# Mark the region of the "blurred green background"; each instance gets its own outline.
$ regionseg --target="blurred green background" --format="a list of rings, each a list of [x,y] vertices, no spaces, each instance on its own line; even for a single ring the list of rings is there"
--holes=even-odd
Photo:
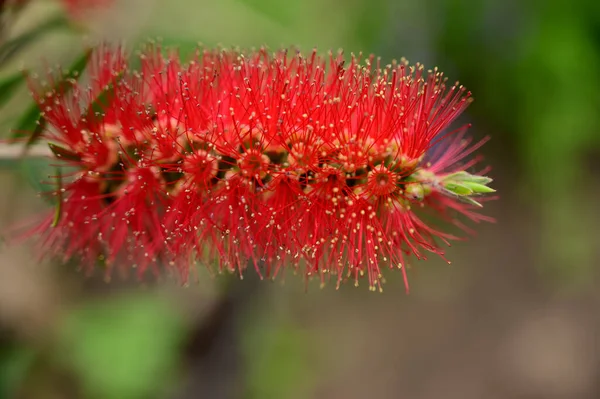
[[[188,398],[486,398],[600,398],[600,286],[599,282],[600,234],[600,2],[591,0],[396,0],[123,0],[86,16],[79,31],[54,28],[13,59],[0,71],[4,78],[23,65],[39,70],[41,58],[67,65],[79,56],[85,45],[103,40],[124,41],[130,49],[152,37],[190,53],[197,42],[247,47],[296,45],[305,50],[344,48],[345,52],[377,53],[385,63],[401,57],[443,70],[449,78],[459,80],[472,91],[476,100],[462,119],[473,123],[472,136],[493,138],[483,149],[501,199],[486,206],[486,213],[499,219],[497,224],[477,226],[478,236],[449,250],[452,267],[436,259],[411,264],[411,294],[406,297],[400,273],[389,274],[383,295],[370,293],[366,286],[319,289],[290,274],[284,284],[248,280],[232,282],[224,292],[221,282],[200,271],[198,283],[182,288],[168,278],[161,282],[114,281],[107,285],[99,275],[89,278],[69,267],[37,262],[27,244],[4,246],[0,249],[0,398],[83,398],[87,399]],[[35,194],[45,173],[36,163],[3,161],[0,166],[0,226],[3,230],[47,207]],[[50,1],[38,1],[14,25],[13,36],[38,26],[60,10]],[[7,138],[30,100],[22,87],[0,112],[1,138]]]

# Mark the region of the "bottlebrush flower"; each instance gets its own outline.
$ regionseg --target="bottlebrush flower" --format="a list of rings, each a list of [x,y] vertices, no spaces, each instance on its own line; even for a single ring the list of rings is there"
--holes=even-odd
[[[178,269],[185,280],[196,261],[241,274],[249,266],[263,277],[274,277],[290,267],[308,277],[317,276],[323,283],[332,278],[338,283],[366,275],[371,289],[381,289],[384,268],[400,268],[406,281],[406,264],[409,254],[424,260],[428,252],[444,256],[440,244],[459,238],[425,222],[420,215],[429,211],[467,231],[459,215],[476,222],[489,219],[475,212],[480,205],[473,197],[494,191],[487,186],[492,179],[467,172],[481,159],[469,157],[483,142],[471,145],[463,130],[447,130],[471,101],[470,94],[459,84],[448,85],[442,73],[402,61],[383,66],[372,57],[362,61],[353,55],[346,65],[342,53],[320,58],[315,51],[308,55],[279,51],[200,50],[188,63],[151,45],[141,53],[141,72],[131,71],[122,52],[101,48],[93,59],[89,86],[74,82],[68,91],[46,93],[44,87],[31,86],[49,127],[44,134],[58,160],[75,172],[63,177],[56,195],[61,207],[35,230],[44,237],[45,251],[67,258],[78,257],[92,269],[96,259],[104,259],[108,275],[115,264],[126,270],[136,266],[140,275],[159,264]]]

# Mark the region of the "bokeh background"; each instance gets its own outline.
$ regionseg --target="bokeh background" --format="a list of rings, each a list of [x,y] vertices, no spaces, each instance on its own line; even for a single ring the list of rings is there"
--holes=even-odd
[[[493,137],[483,149],[501,199],[486,205],[486,212],[499,222],[476,227],[479,235],[448,250],[451,266],[437,259],[411,263],[411,295],[405,294],[400,273],[389,273],[384,293],[370,293],[365,285],[320,288],[291,275],[282,282],[229,281],[200,272],[199,282],[184,288],[169,279],[145,283],[115,279],[108,285],[99,274],[88,279],[72,265],[57,265],[31,255],[31,243],[3,244],[0,250],[0,398],[169,399],[205,398],[292,399],[315,398],[575,399],[600,397],[600,212],[600,2],[591,0],[121,0],[81,17],[75,29],[49,29],[1,69],[0,76],[7,76],[21,66],[41,70],[42,62],[68,64],[80,55],[85,45],[103,40],[124,41],[130,49],[152,37],[190,53],[196,43],[272,47],[296,45],[308,49],[377,53],[385,63],[401,57],[440,69],[469,88],[476,99],[463,119],[472,123],[471,135]],[[48,207],[36,194],[46,173],[41,160],[0,160],[0,229],[4,231]],[[36,28],[61,10],[53,1],[37,0],[11,29],[11,36]],[[22,87],[0,112],[1,139],[5,139],[31,101]]]

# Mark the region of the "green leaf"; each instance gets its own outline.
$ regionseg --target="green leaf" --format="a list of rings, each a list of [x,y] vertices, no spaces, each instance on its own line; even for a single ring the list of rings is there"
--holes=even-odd
[[[460,197],[460,199],[461,201],[469,204],[474,205],[478,207],[483,207],[483,205],[477,201],[476,201],[470,197]]]
[[[463,182],[467,181],[481,184],[485,185],[490,183],[494,180],[486,176],[473,175],[465,171],[455,172],[444,177],[444,180],[449,181],[454,181]]]
[[[87,48],[84,53],[71,64],[67,71],[63,76],[63,78],[57,83],[53,89],[56,92],[61,93],[65,93],[71,90],[72,86],[68,81],[72,79],[78,79],[88,64],[93,52],[93,48]]]
[[[480,184],[485,185],[486,185],[492,182],[494,180],[493,179],[486,176],[483,176],[471,175],[471,182]]]
[[[55,207],[55,211],[54,218],[52,223],[52,227],[57,227],[62,215],[62,177],[61,172],[58,167],[56,170],[57,177],[56,175],[58,190],[57,188],[56,195],[57,199]]]
[[[47,179],[53,172],[55,168],[50,164],[56,161],[52,161],[49,157],[43,158],[24,157],[17,162],[19,174],[25,182],[26,182],[38,193],[42,194],[41,199],[47,202],[51,206],[55,206],[56,197],[50,194],[56,190],[56,185]]]
[[[36,142],[43,132],[47,121],[42,116],[37,104],[32,104],[25,113],[21,117],[17,126],[13,131],[12,138],[13,140],[21,138],[25,136],[24,132],[32,132],[26,144],[26,147],[30,146]],[[93,51],[90,47],[78,58],[73,62],[67,71],[51,90],[54,93],[67,93],[73,88],[68,80],[78,79],[86,67],[91,57]]]
[[[18,72],[6,78],[0,82],[0,108],[4,105],[11,99],[12,95],[19,86],[25,79],[26,75],[26,72]]]
[[[66,318],[58,337],[60,350],[56,356],[76,373],[85,397],[109,399],[138,399],[164,396],[174,375],[177,359],[184,332],[184,321],[173,305],[157,294],[148,295],[139,294],[115,296],[85,303],[79,308],[73,310]]]
[[[244,315],[240,335],[243,359],[248,364],[253,364],[248,370],[246,391],[243,397],[247,399],[286,398],[313,398],[319,367],[314,364],[315,354],[311,349],[315,343],[315,337],[303,329],[286,314],[279,315],[272,307],[268,317],[263,314],[264,306],[251,309],[249,313]]]
[[[382,16],[387,15],[390,10],[386,0],[371,0],[360,2],[359,7],[352,25],[355,30],[354,34],[356,43],[360,44],[360,48],[364,49],[368,51],[373,51],[382,38],[382,33],[387,24],[382,21]]]
[[[294,4],[293,2],[289,2],[282,6],[280,0],[236,0],[245,5],[251,10],[258,14],[265,16],[269,21],[278,23],[282,25],[286,24],[287,25],[292,24],[301,9],[298,4]]]
[[[493,193],[497,191],[483,184],[481,184],[474,182],[470,182],[465,182],[461,183],[473,191],[473,193],[480,194]]]
[[[473,194],[473,190],[468,187],[468,186],[461,184],[448,182],[444,184],[444,188],[452,193],[457,195],[460,196],[467,196]]]
[[[35,360],[37,355],[33,349],[26,346],[3,345],[2,356],[0,359],[0,397],[8,398],[17,397],[17,393],[20,387],[26,379],[27,375]]]
[[[496,190],[486,186],[493,180],[485,176],[473,175],[465,171],[461,171],[445,176],[443,179],[442,184],[445,189],[459,196],[466,196],[474,194],[483,194],[494,193]]]
[[[28,140],[32,142],[29,145],[34,143],[42,132],[45,125],[45,122],[42,117],[37,104],[32,104],[27,110],[19,119],[19,121],[16,126],[12,131],[11,140],[13,142],[26,136],[26,133],[32,133]]]
[[[42,134],[45,129],[46,125],[46,119],[40,115],[39,114],[39,118],[36,120],[34,129],[26,144],[26,148],[31,146],[31,145],[35,144]]]
[[[0,46],[0,65],[3,65],[27,46],[46,33],[55,29],[69,26],[69,20],[62,14],[54,17],[26,32],[16,37],[6,41]]]
[[[417,201],[421,201],[423,200],[425,195],[425,191],[423,185],[420,183],[416,182],[414,183],[410,183],[405,185],[405,195],[412,200]]]
[[[114,97],[114,90],[117,83],[124,77],[122,72],[115,76],[113,81],[106,85],[106,86],[98,96],[90,105],[86,113],[85,113],[87,121],[91,121],[98,117],[102,117],[104,111],[110,104],[110,103]]]
[[[71,151],[59,146],[52,143],[48,143],[49,148],[56,157],[57,158],[62,160],[73,161],[77,162],[81,160],[81,156],[75,152]]]

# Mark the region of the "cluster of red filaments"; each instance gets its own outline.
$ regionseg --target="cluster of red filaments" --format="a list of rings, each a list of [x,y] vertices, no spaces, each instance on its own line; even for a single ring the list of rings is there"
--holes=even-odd
[[[44,134],[57,157],[70,166],[73,174],[61,176],[58,211],[37,228],[48,251],[67,259],[76,257],[91,268],[101,258],[108,274],[116,265],[125,270],[135,266],[140,275],[163,264],[180,271],[184,280],[196,262],[240,273],[250,266],[262,277],[276,277],[289,267],[309,277],[341,282],[367,275],[370,289],[381,289],[383,268],[400,268],[406,279],[406,256],[413,255],[421,259],[431,252],[444,256],[438,243],[457,238],[425,223],[413,209],[429,210],[462,228],[458,213],[477,222],[486,218],[474,212],[475,205],[459,201],[440,186],[437,177],[471,168],[478,159],[466,160],[475,148],[464,137],[464,129],[448,131],[448,127],[470,102],[470,94],[459,84],[448,85],[442,74],[403,62],[382,66],[372,57],[365,60],[352,56],[346,65],[342,53],[320,58],[315,51],[307,57],[286,51],[199,50],[189,63],[152,45],[141,53],[141,71],[131,71],[121,51],[99,48],[91,62],[89,86],[74,82],[60,92],[47,89],[55,84],[33,84],[32,90],[49,126]],[[431,158],[434,145],[444,149]]]

